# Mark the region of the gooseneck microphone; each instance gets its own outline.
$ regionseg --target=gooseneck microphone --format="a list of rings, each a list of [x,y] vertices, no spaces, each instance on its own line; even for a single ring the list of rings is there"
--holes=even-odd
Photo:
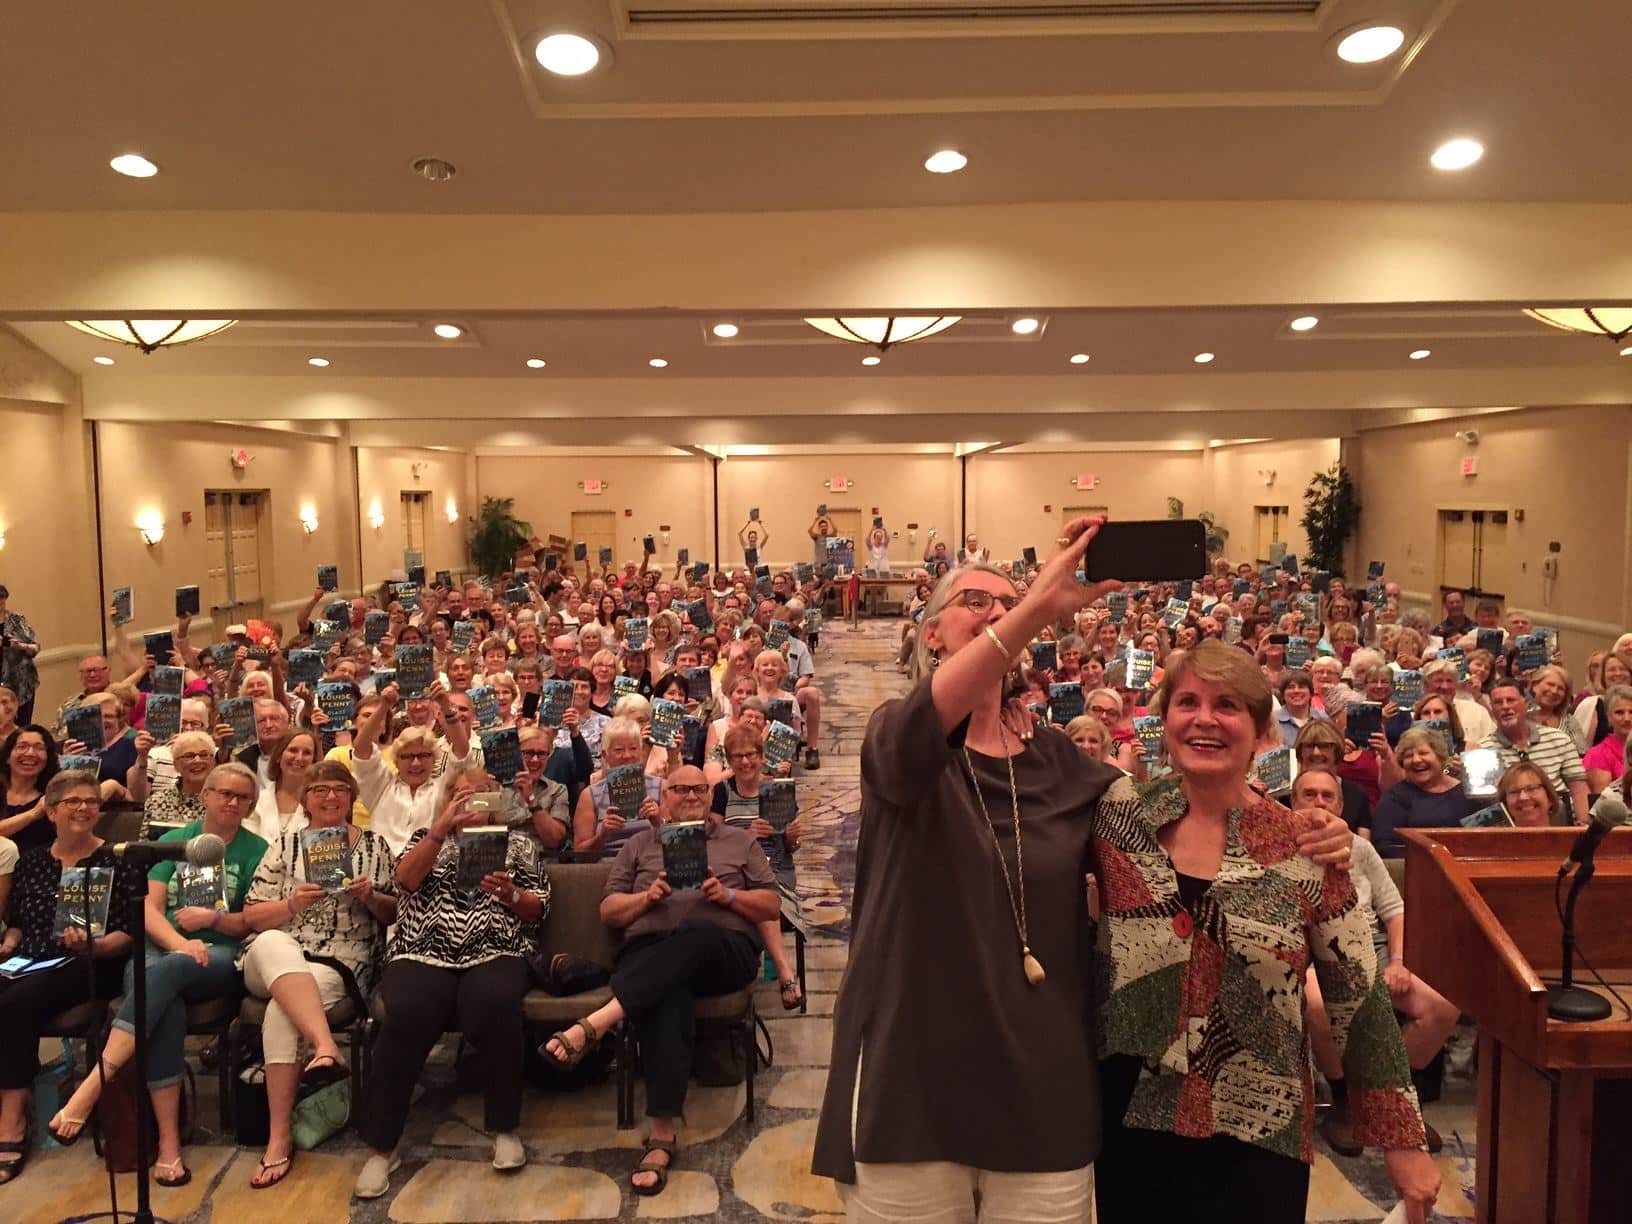
[[[152,862],[167,861],[185,861],[196,866],[211,866],[224,861],[226,845],[221,838],[213,834],[202,833],[188,840],[154,841],[141,840],[118,843],[112,848],[115,856],[121,858],[130,857]]]

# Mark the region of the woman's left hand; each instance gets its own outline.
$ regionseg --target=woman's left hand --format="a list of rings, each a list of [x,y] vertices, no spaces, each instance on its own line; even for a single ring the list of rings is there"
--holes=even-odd
[[[785,828],[783,832],[784,839],[790,850],[797,850],[802,841],[802,830],[801,817],[795,816]]]
[[[1307,811],[1299,814],[1308,817],[1309,823],[1297,837],[1298,852],[1324,866],[1334,865],[1347,870],[1351,862],[1354,835],[1342,818],[1325,811]]]
[[[510,874],[504,871],[490,873],[484,877],[480,885],[481,891],[493,897],[502,903],[508,905],[513,903],[518,891]]]
[[[764,818],[756,818],[748,827],[748,832],[756,839],[775,835],[775,829]]]
[[[70,925],[61,933],[61,943],[66,950],[76,955],[83,955],[88,948],[89,942],[85,930],[78,926]]]
[[[1437,1199],[1441,1183],[1441,1174],[1438,1166],[1426,1152],[1413,1149],[1391,1149],[1384,1152],[1385,1163],[1391,1180],[1400,1194],[1405,1207],[1408,1224],[1427,1224],[1430,1213]]]
[[[345,886],[345,891],[348,896],[365,904],[375,896],[372,880],[369,876],[358,876]]]

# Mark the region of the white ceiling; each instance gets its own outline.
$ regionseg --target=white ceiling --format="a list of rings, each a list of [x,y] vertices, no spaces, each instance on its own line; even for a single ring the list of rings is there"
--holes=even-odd
[[[7,4],[0,7],[0,113],[8,120],[0,210],[273,209],[478,213],[737,211],[1120,199],[1304,199],[1624,201],[1632,197],[1632,164],[1622,118],[1632,6],[1613,0],[1325,0],[1310,15],[1214,16],[1217,0],[1196,0],[1193,16],[1124,18],[1087,17],[1019,24],[987,19],[836,27],[632,28],[609,0],[283,0],[275,6],[219,4],[216,0],[153,0],[140,4]],[[560,24],[600,31],[614,54],[606,70],[573,82],[549,77],[527,59],[527,37]],[[1397,19],[1412,37],[1400,55],[1380,66],[1347,66],[1331,55],[1331,37],[1359,19]],[[1461,176],[1433,172],[1426,156],[1442,139],[1467,132],[1486,141],[1487,159]],[[109,157],[137,149],[162,166],[158,178],[137,182],[109,172]],[[969,154],[970,168],[951,177],[925,174],[922,158],[948,144]],[[433,187],[407,169],[423,154],[455,162],[456,180]]]

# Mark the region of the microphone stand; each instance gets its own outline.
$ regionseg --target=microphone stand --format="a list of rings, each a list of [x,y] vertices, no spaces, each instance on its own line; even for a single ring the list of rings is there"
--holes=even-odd
[[[137,1069],[138,1083],[135,1088],[136,1208],[133,1217],[134,1224],[169,1224],[156,1218],[151,1209],[149,1172],[151,1159],[147,1112],[142,1106],[141,1093],[147,1089],[147,997],[145,977],[147,939],[145,932],[145,893],[139,889],[132,892],[129,922],[134,944],[133,985],[132,991],[134,1038],[133,1066]],[[146,869],[151,863],[150,855],[130,846],[124,856],[142,866],[144,878]]]
[[[1584,858],[1573,878],[1564,909],[1562,928],[1562,973],[1560,985],[1549,988],[1548,1014],[1550,1018],[1573,1022],[1590,1022],[1608,1019],[1612,1010],[1609,1002],[1598,994],[1575,986],[1573,982],[1573,962],[1575,951],[1574,925],[1576,905],[1580,894],[1595,875],[1595,856],[1589,852]]]

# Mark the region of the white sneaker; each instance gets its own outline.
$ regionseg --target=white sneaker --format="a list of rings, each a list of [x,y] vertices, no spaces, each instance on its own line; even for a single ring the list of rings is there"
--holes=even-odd
[[[521,1168],[528,1162],[524,1146],[514,1133],[506,1132],[494,1135],[494,1147],[492,1165],[496,1170],[507,1171]]]
[[[376,1153],[371,1155],[360,1170],[353,1193],[356,1198],[373,1199],[381,1197],[388,1191],[391,1175],[400,1167],[400,1158],[394,1153],[388,1157]]]

